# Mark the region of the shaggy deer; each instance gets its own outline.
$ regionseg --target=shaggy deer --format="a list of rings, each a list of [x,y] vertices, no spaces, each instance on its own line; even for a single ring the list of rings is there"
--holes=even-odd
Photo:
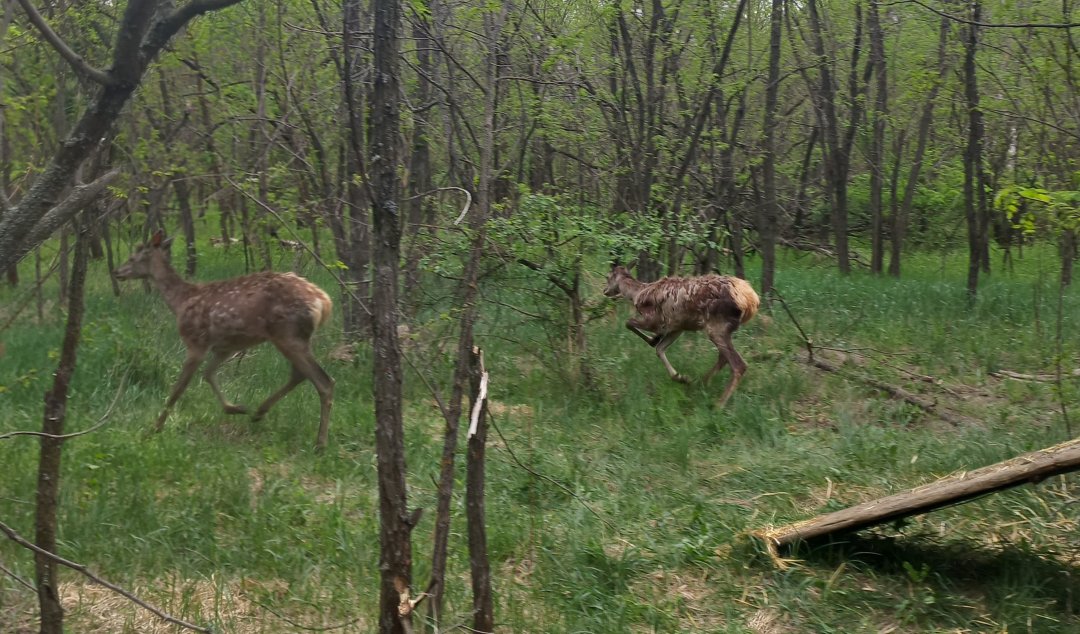
[[[219,367],[239,352],[269,340],[292,365],[291,376],[285,385],[266,399],[255,412],[253,420],[258,421],[284,396],[306,379],[312,382],[321,399],[321,416],[316,447],[321,450],[327,445],[329,418],[332,404],[334,381],[319,365],[311,352],[310,340],[315,330],[330,319],[332,301],[325,292],[310,282],[291,273],[262,272],[210,283],[196,284],[183,280],[170,265],[167,248],[171,242],[157,232],[148,243],[137,248],[128,261],[114,271],[114,276],[120,280],[148,278],[162,295],[176,317],[180,335],[188,350],[182,371],[157,420],[155,429],[160,431],[172,407],[184,391],[207,354],[211,355],[203,375],[223,407],[226,414],[244,414],[248,409],[228,402],[219,388],[215,374]]]
[[[723,406],[735,390],[746,370],[746,363],[733,346],[732,334],[755,315],[759,306],[759,297],[750,285],[740,278],[713,274],[697,277],[666,277],[651,283],[644,283],[634,279],[624,266],[614,265],[608,277],[604,295],[612,298],[621,296],[631,301],[637,313],[625,325],[652,345],[672,379],[685,383],[690,381],[676,371],[666,357],[666,349],[685,331],[703,330],[719,350],[719,359],[702,380],[706,383],[727,364],[731,364],[732,376],[719,402]],[[642,330],[656,333],[652,338],[644,334]]]

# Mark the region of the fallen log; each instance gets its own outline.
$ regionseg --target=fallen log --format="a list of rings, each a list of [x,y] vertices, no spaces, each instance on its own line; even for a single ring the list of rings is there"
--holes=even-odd
[[[761,540],[774,560],[783,564],[778,555],[779,549],[798,543],[850,532],[965,502],[993,493],[1029,483],[1037,483],[1052,476],[1080,470],[1080,438],[1045,449],[1026,454],[972,471],[959,472],[911,490],[871,501],[781,527],[768,527],[751,534]]]

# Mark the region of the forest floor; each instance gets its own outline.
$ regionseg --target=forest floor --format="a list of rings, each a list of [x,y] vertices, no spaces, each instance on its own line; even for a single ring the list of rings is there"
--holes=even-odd
[[[540,309],[513,289],[538,282],[523,270],[490,281],[476,338],[487,354],[493,424],[488,455],[487,517],[499,632],[730,632],[735,633],[1080,632],[1080,551],[1077,477],[1058,477],[793,553],[783,568],[765,554],[750,533],[896,492],[1060,442],[1080,431],[1078,379],[1046,380],[1060,362],[1065,374],[1080,366],[1080,292],[1067,290],[1059,307],[1053,251],[1028,249],[1012,270],[994,271],[970,304],[963,289],[962,256],[910,256],[903,279],[876,278],[860,270],[845,278],[810,256],[785,253],[776,284],[819,357],[841,370],[832,373],[810,365],[800,331],[776,304],[734,337],[750,371],[725,409],[715,407],[727,371],[708,386],[671,383],[652,350],[622,326],[629,309],[617,303],[588,326],[589,348],[581,362],[567,354],[565,329],[526,318]],[[69,406],[67,430],[85,429],[107,416],[102,429],[66,443],[60,525],[61,553],[177,616],[215,626],[221,632],[373,631],[377,612],[378,518],[369,348],[347,354],[339,342],[340,310],[332,327],[317,337],[316,353],[338,383],[328,452],[314,453],[318,400],[311,386],[301,386],[259,423],[222,414],[208,386],[196,380],[159,435],[146,433],[178,372],[184,351],[163,301],[132,282],[114,299],[102,263],[93,263],[82,347]],[[405,417],[411,505],[428,509],[414,532],[414,588],[427,586],[443,420],[425,383],[448,377],[445,330],[453,314],[435,306],[403,344],[413,364],[407,373]],[[51,285],[40,321],[33,302],[0,335],[0,432],[38,429],[64,325]],[[72,633],[175,632],[175,628],[68,570],[61,593]],[[0,520],[31,536],[38,445],[31,436],[0,440]],[[0,583],[0,631],[34,631],[35,595],[20,582],[33,580],[32,560],[22,548],[0,541]],[[256,403],[286,379],[285,362],[268,346],[227,365],[220,372],[224,391],[239,402]],[[448,591],[441,632],[472,624],[462,501],[455,497]],[[668,354],[682,373],[700,377],[715,361],[715,349],[700,334],[688,334]],[[206,249],[204,280],[238,273],[234,258]],[[0,324],[30,295],[26,285],[0,291]],[[870,386],[867,378],[903,389],[931,406],[917,406]],[[587,278],[591,303],[600,304],[601,272]],[[334,283],[322,271],[304,271],[329,291]]]

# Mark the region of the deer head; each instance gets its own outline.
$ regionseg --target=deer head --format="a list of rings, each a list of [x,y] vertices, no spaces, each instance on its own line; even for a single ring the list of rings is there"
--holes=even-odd
[[[607,278],[606,286],[603,292],[605,296],[610,298],[619,297],[622,293],[620,284],[623,280],[631,277],[627,268],[621,265],[613,264],[612,269]]]
[[[152,262],[156,256],[160,257],[165,256],[173,238],[164,239],[162,231],[158,231],[153,235],[148,243],[139,246],[127,261],[113,271],[113,275],[117,280],[144,279],[150,277],[152,273]]]

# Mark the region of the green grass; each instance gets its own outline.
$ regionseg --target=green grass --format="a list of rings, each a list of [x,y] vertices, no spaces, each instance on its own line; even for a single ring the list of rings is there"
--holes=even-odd
[[[526,271],[506,270],[490,279],[477,336],[491,370],[494,423],[488,466],[487,513],[499,629],[508,632],[1077,632],[1076,479],[1070,476],[996,495],[798,553],[799,563],[779,570],[747,535],[755,530],[801,519],[1059,442],[1067,436],[1053,385],[999,380],[992,371],[1045,372],[1053,369],[1056,304],[1052,250],[1028,249],[1013,271],[994,272],[971,307],[963,290],[962,256],[910,255],[901,281],[858,272],[844,278],[806,256],[784,254],[776,284],[822,354],[852,374],[868,375],[922,394],[972,421],[956,427],[876,392],[855,380],[809,368],[797,332],[781,309],[767,310],[735,337],[751,369],[726,409],[714,407],[727,373],[707,387],[671,383],[653,352],[621,326],[628,309],[621,305],[588,326],[590,383],[568,362],[565,331],[506,309],[507,304],[545,315],[566,305],[520,289],[538,284]],[[161,434],[146,434],[179,370],[183,349],[163,301],[132,282],[114,299],[102,263],[92,264],[84,338],[68,410],[68,431],[92,426],[120,393],[104,428],[65,445],[60,530],[62,553],[185,618],[212,622],[224,632],[289,632],[356,621],[336,631],[372,631],[378,573],[378,523],[369,350],[361,348],[353,361],[333,360],[340,321],[316,338],[316,353],[337,383],[329,451],[313,453],[319,401],[310,386],[302,385],[259,423],[223,415],[207,385],[197,380],[181,399]],[[0,432],[38,427],[64,324],[52,303],[40,324],[29,309],[0,338]],[[442,423],[425,383],[408,371],[405,414],[411,504],[428,509],[414,533],[414,588],[427,585]],[[0,520],[31,536],[37,448],[33,438],[0,441]],[[68,597],[84,597],[68,611],[71,632],[159,631],[145,614],[85,586],[76,573],[64,572]],[[269,347],[222,368],[222,388],[236,401],[253,405],[286,379],[285,362]],[[467,622],[470,605],[461,475],[456,499],[445,626]],[[450,304],[430,307],[407,354],[435,381],[447,380],[447,353],[434,350],[454,316]],[[32,623],[34,596],[7,576],[0,576],[0,630]],[[715,351],[701,335],[689,334],[669,354],[679,371],[700,376],[714,363]],[[198,278],[213,279],[243,272],[238,254],[205,248]],[[1075,368],[1080,296],[1072,290],[1064,297],[1065,368]],[[15,544],[2,542],[0,563],[32,580],[32,560]],[[0,317],[24,299],[27,289],[0,289]],[[336,287],[324,271],[304,270],[328,290]],[[1063,397],[1074,408],[1077,386],[1066,384]],[[600,275],[592,274],[589,297],[599,297]],[[935,377],[937,386],[913,379],[911,373]]]

